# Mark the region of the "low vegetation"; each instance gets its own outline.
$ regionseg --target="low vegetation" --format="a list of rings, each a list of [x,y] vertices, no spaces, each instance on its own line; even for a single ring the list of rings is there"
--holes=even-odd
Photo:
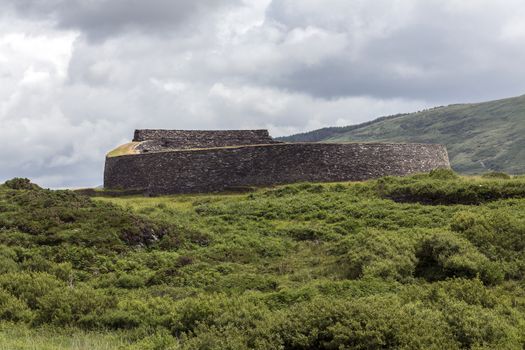
[[[495,174],[471,179],[441,169],[430,174],[401,178],[389,177],[361,183],[315,184],[306,183],[258,190],[253,193],[157,197],[89,198],[70,191],[49,191],[22,179],[13,179],[0,186],[0,349],[388,349],[523,349],[525,341],[525,178]]]
[[[106,157],[114,157],[126,155],[136,154],[137,153],[136,146],[140,144],[137,142],[132,142],[121,145],[109,152]]]

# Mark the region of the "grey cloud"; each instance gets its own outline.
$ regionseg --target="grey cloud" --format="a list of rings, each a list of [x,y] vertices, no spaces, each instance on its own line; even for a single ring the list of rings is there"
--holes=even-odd
[[[239,5],[239,0],[145,0],[95,0],[91,1],[79,0],[3,0],[2,2],[15,9],[20,16],[42,19],[53,20],[61,28],[79,30],[94,40],[104,39],[121,33],[125,31],[133,31],[164,34],[169,35],[170,31],[182,25],[189,25],[194,17],[212,12],[221,7]]]

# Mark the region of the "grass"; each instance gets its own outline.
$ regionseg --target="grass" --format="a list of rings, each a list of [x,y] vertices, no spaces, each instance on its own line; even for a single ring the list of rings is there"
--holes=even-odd
[[[79,331],[78,329],[69,330],[45,329],[33,329],[24,325],[19,325],[0,323],[0,350],[106,350],[123,349],[130,344],[126,342],[117,334],[109,334]]]
[[[137,154],[137,151],[135,150],[136,146],[140,144],[139,142],[131,142],[122,145],[111,151],[107,154],[108,158],[120,156],[125,155]]]

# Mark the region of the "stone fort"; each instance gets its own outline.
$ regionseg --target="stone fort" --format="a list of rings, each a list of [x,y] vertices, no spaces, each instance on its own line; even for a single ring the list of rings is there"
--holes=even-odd
[[[104,174],[104,188],[109,189],[133,190],[154,195],[184,193],[197,193],[227,191],[246,187],[274,185],[308,181],[317,182],[361,181],[389,175],[402,176],[417,173],[428,172],[434,169],[450,167],[447,151],[443,145],[420,144],[368,143],[290,143],[280,142],[271,138],[267,130],[198,131],[194,130],[148,130],[136,130],[133,141],[117,148],[107,155]]]

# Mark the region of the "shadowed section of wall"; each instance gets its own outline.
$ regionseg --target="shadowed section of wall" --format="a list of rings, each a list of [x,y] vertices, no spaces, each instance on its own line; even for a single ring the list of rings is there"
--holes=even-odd
[[[145,129],[141,130],[136,130],[133,141],[138,142],[148,141],[141,147],[148,147],[154,150],[165,148],[179,149],[220,147],[240,145],[270,144],[279,142],[273,140],[270,136],[267,130],[225,130],[209,131],[187,130],[164,130]]]
[[[303,143],[301,144],[282,144],[247,146],[196,150],[184,150],[121,156],[106,159],[104,182],[106,188],[115,189],[141,189],[151,194],[195,193],[223,191],[230,187],[245,186],[262,186],[306,181],[319,182],[353,181],[364,180],[389,175],[406,175],[450,167],[446,149],[443,145],[360,143],[339,144]]]

